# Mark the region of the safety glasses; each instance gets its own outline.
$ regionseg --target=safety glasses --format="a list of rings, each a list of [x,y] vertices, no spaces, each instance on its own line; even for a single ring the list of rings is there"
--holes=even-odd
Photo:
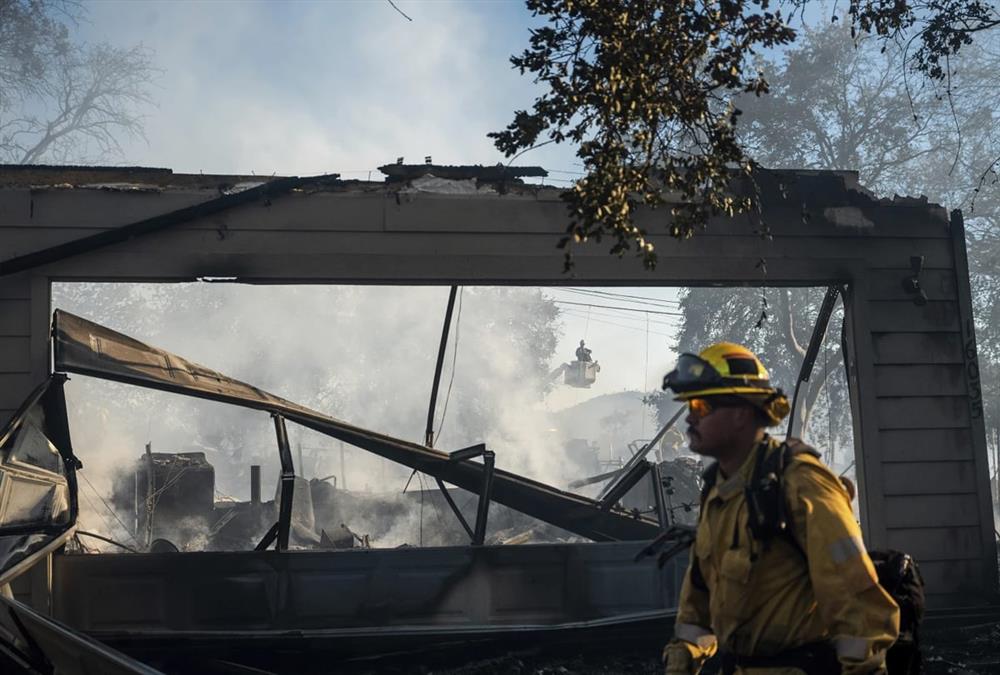
[[[733,397],[719,396],[708,398],[693,398],[686,401],[690,414],[697,419],[704,418],[716,410],[723,408],[741,407],[750,404],[745,400]]]
[[[687,401],[687,404],[690,415],[698,419],[701,419],[709,415],[715,408],[705,399],[695,398]]]
[[[696,355],[688,353],[680,354],[676,367],[666,375],[664,379],[663,387],[678,393],[721,385],[725,382],[723,376],[710,364]]]

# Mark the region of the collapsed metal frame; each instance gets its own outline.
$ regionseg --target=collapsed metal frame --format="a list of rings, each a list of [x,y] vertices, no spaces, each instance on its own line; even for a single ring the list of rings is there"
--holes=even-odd
[[[486,449],[484,443],[472,446],[449,453],[449,461],[454,462],[468,461],[476,457],[483,457],[483,482],[479,494],[476,516],[475,527],[470,527],[441,478],[435,475],[435,480],[446,502],[469,537],[471,545],[478,546],[483,545],[492,494],[492,488],[495,465],[495,453]],[[424,444],[429,448],[433,448],[435,440],[434,422],[438,392],[454,309],[459,287],[452,284],[449,294],[438,351],[428,410]]]
[[[288,550],[295,483],[295,471],[284,417],[277,413],[272,413],[275,430],[281,470],[280,479],[280,499],[278,520],[267,532],[254,549],[258,551],[265,550],[273,543],[278,551]]]
[[[280,431],[288,420],[480,495],[475,528],[465,521],[464,530],[472,532],[472,542],[483,543],[490,503],[494,501],[594,541],[644,540],[657,536],[661,530],[660,522],[610,506],[602,508],[600,502],[495,468],[495,455],[480,444],[450,454],[345,423],[271,394],[58,309],[53,318],[54,365],[57,371],[76,373],[261,410],[274,415],[280,448],[287,445],[287,437]],[[284,483],[289,486],[295,478],[289,451],[282,464]],[[280,516],[273,535],[277,540],[283,520],[290,521],[290,516]],[[283,489],[283,499],[291,500],[292,489]],[[482,455],[483,464],[469,460]]]

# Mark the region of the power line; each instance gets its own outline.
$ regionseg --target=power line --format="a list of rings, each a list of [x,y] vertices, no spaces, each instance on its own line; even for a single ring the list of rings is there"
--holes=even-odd
[[[589,300],[608,301],[612,301],[624,303],[618,307],[637,305],[631,309],[641,308],[644,312],[647,308],[654,309],[672,311],[677,311],[680,307],[666,303],[651,303],[634,300],[631,300],[610,296],[592,294],[578,291],[568,290],[564,292],[575,295],[577,299],[585,298]]]
[[[669,304],[679,306],[681,301],[660,298],[656,298],[619,293],[590,288],[569,287],[565,288],[558,288],[558,290],[565,290],[596,295],[601,295],[614,298],[626,298],[639,300],[649,302],[655,304]]]
[[[641,331],[645,330],[638,326],[634,326],[596,318],[592,318],[591,321],[601,324],[618,328],[635,331]],[[585,318],[585,315],[581,313],[577,313],[573,310],[567,310],[567,315],[577,318]],[[674,337],[666,333],[653,332],[653,334],[669,338]]]
[[[623,327],[638,328],[644,327],[644,317],[624,313],[611,310],[607,312],[598,310],[591,313],[591,316],[601,318],[607,321],[611,321]],[[678,322],[670,321],[665,321],[651,318],[650,323],[661,328],[659,330],[677,330],[679,326]],[[561,313],[567,316],[580,317],[585,318],[584,310],[573,307],[560,308]]]
[[[558,304],[575,305],[587,307],[607,309],[645,313],[669,316],[675,316],[682,317],[685,315],[680,312],[671,312],[622,307],[576,302],[561,300],[552,300]]]
[[[593,322],[611,326],[623,329],[644,332],[644,329],[638,326],[633,326],[614,322],[596,318],[590,318]],[[650,331],[651,334],[670,339],[672,339],[676,336],[669,334],[656,331]],[[568,310],[567,313],[577,318],[584,318],[585,315],[581,313],[571,313],[576,310]]]
[[[592,310],[588,309],[587,312],[597,316],[617,320],[639,322],[635,325],[643,325],[646,317],[629,314],[616,310]],[[649,320],[651,324],[671,328],[677,328],[679,323],[675,320],[666,320],[651,318]],[[574,311],[584,311],[571,308],[562,308],[559,312],[568,313]]]

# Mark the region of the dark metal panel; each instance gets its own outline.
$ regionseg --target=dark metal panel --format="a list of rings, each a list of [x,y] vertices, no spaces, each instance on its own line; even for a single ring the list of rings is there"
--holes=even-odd
[[[934,333],[939,332],[952,333],[958,331],[958,305],[951,301],[930,301],[921,307],[910,300],[904,301],[870,301],[871,317],[871,331],[876,332],[911,332]]]
[[[969,423],[968,400],[963,396],[942,396],[936,397],[880,398],[877,401],[880,429],[902,429],[915,428],[926,429],[949,428],[966,428]]]
[[[963,363],[963,350],[961,336],[957,333],[873,333],[872,340],[876,364],[946,364]]]
[[[897,462],[884,464],[883,471],[884,491],[886,495],[893,496],[932,494],[948,494],[976,492],[975,465],[971,460],[960,461],[922,462],[915,463]]]
[[[888,533],[888,544],[890,548],[906,551],[920,564],[932,560],[956,560],[977,558],[983,554],[979,530],[977,526],[961,527],[890,529]]]
[[[974,526],[980,526],[977,507],[977,498],[975,493],[963,494],[885,497],[886,517],[889,528],[924,528]]]
[[[956,429],[911,429],[881,430],[878,435],[880,446],[883,452],[885,462],[907,462],[961,460],[971,460],[973,452],[969,428],[958,428]]]
[[[965,377],[964,368],[958,364],[940,365],[879,365],[875,367],[875,380],[876,392],[879,397],[941,396],[959,396],[965,394]]]
[[[885,270],[871,270],[869,283],[870,295],[870,300],[908,300],[912,302],[913,295],[906,292],[903,287],[903,280],[913,275],[897,269]],[[957,295],[954,272],[950,270],[923,270],[919,276],[920,287],[931,301],[948,300],[957,300]]]
[[[405,625],[424,629],[460,625],[482,628],[529,624],[549,625],[666,610],[675,607],[687,556],[670,561],[661,571],[653,558],[632,562],[642,543],[611,543],[587,545],[571,544],[358,550],[333,552],[310,551],[112,555],[60,555],[54,559],[53,597],[55,617],[79,630],[99,635],[125,631],[293,630],[366,628]],[[140,597],[145,607],[134,607]]]

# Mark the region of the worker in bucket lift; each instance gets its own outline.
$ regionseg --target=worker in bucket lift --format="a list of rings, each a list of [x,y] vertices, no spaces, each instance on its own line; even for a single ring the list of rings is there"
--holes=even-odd
[[[844,486],[807,445],[793,439],[783,444],[766,434],[766,428],[778,425],[789,413],[788,398],[770,383],[767,369],[751,351],[733,343],[718,343],[695,355],[682,353],[675,369],[666,375],[663,385],[689,406],[686,422],[691,451],[716,461],[706,470],[701,512],[689,565],[682,585],[673,638],[664,649],[666,673],[696,674],[707,659],[718,653],[722,673],[884,673],[886,652],[898,635],[899,607],[878,583],[874,567],[866,551]]]
[[[585,347],[585,340],[580,340],[579,346],[575,352],[576,360],[582,362],[590,362],[593,360],[591,355],[593,350]]]

